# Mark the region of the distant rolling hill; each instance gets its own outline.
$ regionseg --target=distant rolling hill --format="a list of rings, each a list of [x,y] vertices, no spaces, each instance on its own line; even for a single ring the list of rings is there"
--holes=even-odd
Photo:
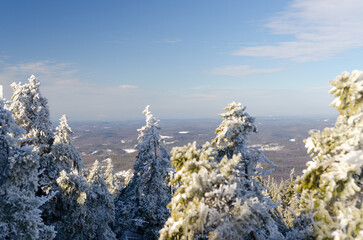
[[[278,118],[256,118],[256,122],[259,132],[250,136],[250,145],[255,146],[260,146],[264,150],[267,157],[276,164],[275,170],[271,175],[277,179],[288,177],[292,168],[295,168],[297,174],[300,174],[302,170],[306,167],[306,163],[310,158],[304,146],[303,140],[309,136],[309,130],[314,129],[322,130],[325,127],[333,126],[335,118],[292,117]],[[75,134],[73,140],[76,146],[81,154],[86,166],[90,166],[96,159],[102,162],[103,159],[111,158],[115,166],[115,171],[126,170],[132,168],[137,156],[137,151],[133,148],[137,142],[137,138],[138,134],[137,129],[144,125],[144,121],[127,122],[80,122],[70,123]],[[197,120],[161,120],[159,124],[162,129],[160,131],[161,135],[169,149],[176,146],[182,146],[190,142],[196,141],[200,145],[207,141],[211,141],[214,137],[214,131],[220,123],[220,119],[201,119]]]

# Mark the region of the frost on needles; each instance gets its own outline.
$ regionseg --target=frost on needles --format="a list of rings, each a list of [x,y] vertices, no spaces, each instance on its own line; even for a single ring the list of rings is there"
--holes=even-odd
[[[139,129],[138,143],[136,147],[138,154],[134,167],[135,172],[129,184],[121,191],[119,196],[115,199],[116,211],[116,224],[115,228],[118,238],[126,238],[130,235],[136,235],[141,239],[154,239],[158,238],[158,232],[170,214],[166,206],[170,202],[171,196],[171,189],[166,182],[170,172],[173,170],[170,161],[170,155],[159,133],[158,120],[153,116],[149,110],[148,105],[143,112],[146,118],[146,125]]]
[[[40,207],[46,200],[35,196],[38,187],[38,157],[36,153],[32,151],[32,147],[23,144],[20,138],[24,131],[17,126],[10,111],[4,109],[4,101],[0,99],[0,239],[15,239],[24,240],[28,239],[32,240],[39,239],[46,240],[54,238],[55,234],[54,228],[44,224],[41,215]]]
[[[304,172],[302,176],[298,179],[298,191],[301,195],[301,203],[305,211],[311,213],[314,217],[313,225],[314,227],[313,236],[317,239],[363,239],[363,174],[362,170],[363,166],[363,72],[356,70],[351,73],[345,72],[334,80],[330,82],[333,86],[329,93],[334,94],[335,98],[331,105],[337,109],[340,115],[337,119],[334,127],[330,128],[326,128],[322,131],[310,131],[311,136],[305,141],[306,147],[313,157],[312,161],[307,163],[308,168]]]
[[[262,187],[255,177],[261,175],[262,171],[256,167],[257,163],[262,162],[272,163],[256,148],[252,148],[248,146],[247,136],[251,133],[257,131],[253,118],[244,111],[245,107],[238,103],[233,102],[226,107],[227,112],[221,115],[223,121],[216,131],[216,136],[211,146],[208,142],[198,149],[195,142],[178,148],[173,148],[171,160],[177,171],[171,182],[180,185],[168,206],[171,210],[171,215],[160,232],[160,239],[261,239],[284,239],[283,234],[279,232],[278,226],[269,211],[276,206],[271,200],[262,193]]]

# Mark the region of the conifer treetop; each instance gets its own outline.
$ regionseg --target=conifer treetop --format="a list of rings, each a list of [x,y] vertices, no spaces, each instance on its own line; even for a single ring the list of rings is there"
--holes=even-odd
[[[143,142],[155,141],[159,137],[159,133],[156,131],[160,129],[158,125],[159,120],[156,119],[152,114],[149,109],[150,105],[147,105],[145,109],[142,113],[145,115],[146,119],[146,125],[139,129],[138,130],[139,134],[138,138],[139,144],[136,145],[136,148],[142,151],[143,146]]]
[[[50,144],[52,137],[52,125],[49,116],[48,102],[46,98],[41,95],[39,88],[40,84],[34,75],[31,75],[26,84],[16,83],[11,84],[13,91],[12,101],[9,109],[12,113],[16,123],[27,132],[22,136],[29,144],[34,145],[37,150],[43,151],[44,146],[46,147]]]
[[[224,119],[220,125],[216,130],[216,136],[211,145],[215,145],[219,148],[230,147],[234,147],[238,145],[247,145],[247,136],[253,132],[257,132],[257,128],[254,123],[255,119],[245,112],[246,107],[241,105],[241,103],[232,102],[224,109],[228,112],[222,114],[218,114]]]
[[[60,119],[60,122],[57,128],[56,127],[57,133],[55,136],[54,144],[55,143],[69,143],[71,142],[71,138],[73,134],[73,132],[69,126],[67,117],[64,113]]]

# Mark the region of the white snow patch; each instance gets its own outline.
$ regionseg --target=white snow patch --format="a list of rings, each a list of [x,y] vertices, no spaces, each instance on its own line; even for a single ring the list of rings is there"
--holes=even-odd
[[[330,119],[325,119],[324,122],[328,122],[329,120]]]
[[[269,143],[271,144],[261,145],[253,145],[250,147],[259,147],[261,150],[266,151],[279,151],[283,149],[285,147],[283,146],[282,146],[276,143]]]
[[[166,136],[160,135],[161,139],[170,139],[175,137],[172,136]]]
[[[104,162],[108,162],[109,160],[113,161],[112,160],[111,158],[107,158],[101,161]]]
[[[112,150],[110,149],[105,150],[108,152],[112,152]]]
[[[165,142],[166,145],[174,144],[176,142],[174,141],[170,142]]]
[[[123,177],[125,178],[131,176],[131,178],[133,174],[131,169],[127,169],[129,170],[123,170],[116,173],[115,172],[116,177]]]
[[[122,149],[127,153],[133,153],[137,151],[136,149]]]
[[[75,136],[74,135],[73,140],[79,138],[81,136]]]
[[[97,150],[93,152],[89,155],[93,155],[98,153],[100,151]]]
[[[292,138],[293,139],[289,139],[290,142],[296,142],[296,139]]]
[[[188,131],[181,131],[177,133],[181,134],[188,134],[190,132]]]

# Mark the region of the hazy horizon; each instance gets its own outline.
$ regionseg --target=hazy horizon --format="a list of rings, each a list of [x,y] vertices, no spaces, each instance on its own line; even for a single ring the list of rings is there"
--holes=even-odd
[[[212,118],[223,111],[224,106],[233,101],[241,102],[252,116],[335,115],[335,110],[329,106],[333,98],[329,93],[329,82],[342,72],[362,68],[361,55],[363,48],[363,19],[359,17],[363,6],[363,1],[353,0],[348,2],[319,0],[240,1],[234,0],[228,2],[211,0],[173,2],[163,0],[151,1],[67,1],[57,2],[4,0],[0,12],[0,25],[3,33],[0,39],[0,85],[3,85],[5,99],[11,96],[10,83],[15,82],[26,83],[29,76],[33,73],[41,83],[41,93],[48,99],[52,119],[57,120],[64,113],[72,120],[93,121],[143,119],[142,111],[147,104],[158,118]]]

